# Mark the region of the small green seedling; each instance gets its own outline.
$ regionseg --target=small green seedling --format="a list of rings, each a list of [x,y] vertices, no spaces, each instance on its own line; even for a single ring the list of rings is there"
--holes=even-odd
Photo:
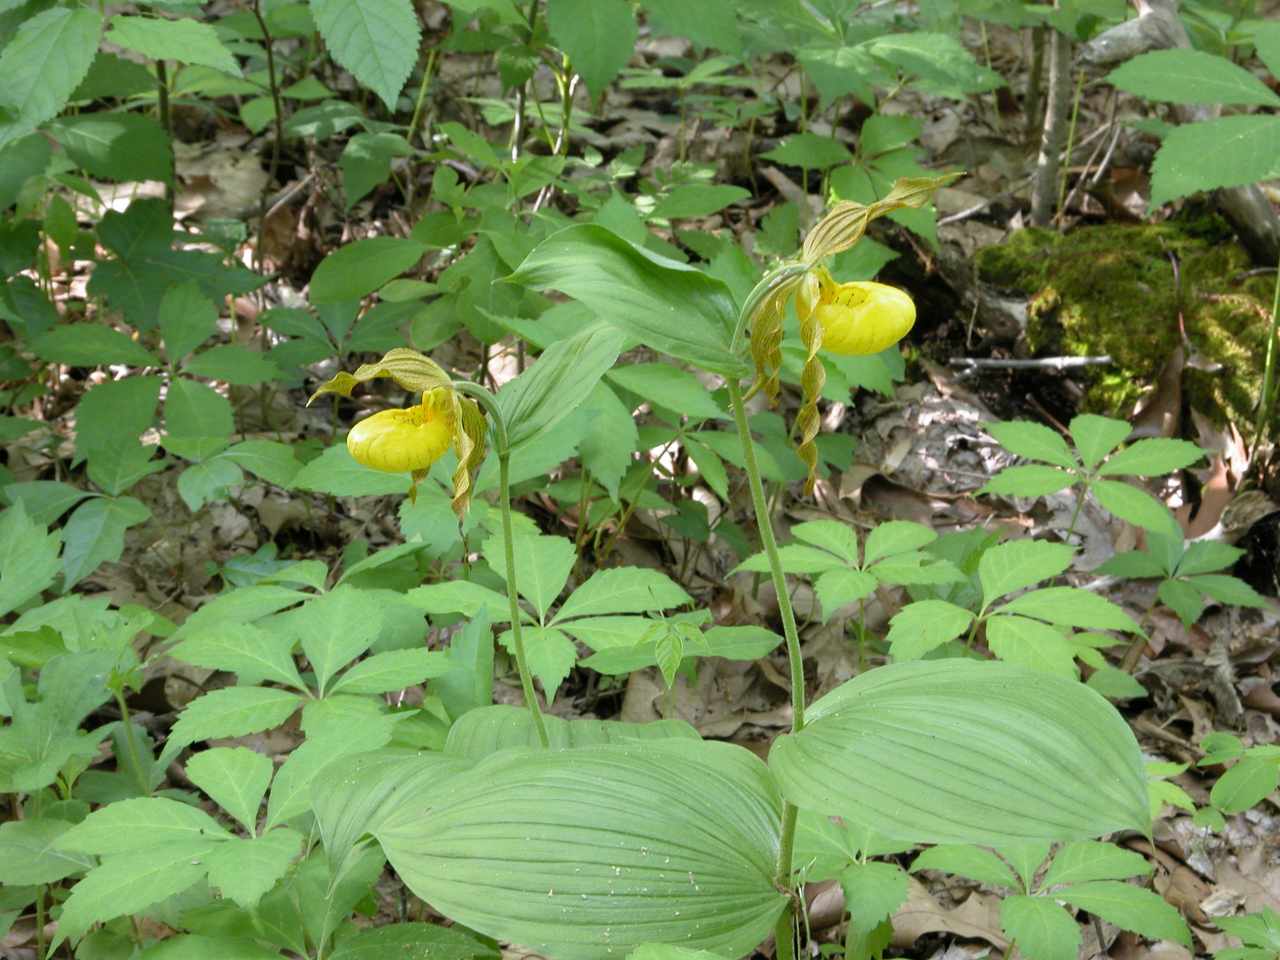
[[[1280,956],[1280,914],[1268,907],[1261,912],[1238,917],[1218,918],[1214,921],[1226,933],[1241,940],[1243,946],[1224,949],[1214,953],[1215,960],[1274,960]]]
[[[1156,597],[1176,614],[1185,626],[1189,627],[1198,620],[1208,601],[1257,608],[1266,607],[1266,600],[1244,581],[1219,571],[1228,570],[1245,552],[1219,541],[1185,541],[1181,538],[1149,533],[1147,550],[1135,550],[1114,555],[1099,568],[1100,573],[1132,579],[1161,578]]]
[[[1047,427],[1028,421],[986,423],[985,428],[1006,450],[1037,463],[1008,467],[983,486],[978,493],[1034,498],[1076,487],[1076,506],[1068,532],[1073,532],[1081,507],[1090,491],[1104,508],[1119,518],[1146,529],[1173,535],[1177,528],[1165,506],[1145,491],[1114,478],[1131,476],[1152,477],[1183,469],[1201,459],[1204,451],[1187,441],[1165,438],[1142,439],[1119,450],[1133,429],[1127,422],[1085,413],[1072,419],[1068,427],[1076,449],[1071,449],[1062,436]]]
[[[1207,754],[1196,764],[1202,767],[1218,765],[1231,760],[1237,761],[1216,781],[1210,793],[1210,802],[1217,816],[1209,815],[1201,825],[1222,829],[1222,816],[1240,813],[1261,802],[1280,786],[1280,745],[1264,744],[1246,748],[1238,737],[1221,731],[1208,734],[1200,744]]]

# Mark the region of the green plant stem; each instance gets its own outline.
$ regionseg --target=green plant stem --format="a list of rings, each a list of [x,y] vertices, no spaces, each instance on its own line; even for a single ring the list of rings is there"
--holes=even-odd
[[[477,384],[462,381],[454,383],[458,392],[475,399],[488,413],[496,444],[499,464],[500,510],[501,515],[507,591],[511,624],[512,641],[524,698],[542,747],[549,747],[549,738],[530,672],[522,634],[521,613],[518,600],[510,491],[510,447],[504,419],[493,394]]]
[[[45,888],[42,884],[37,890],[36,901],[36,956],[43,957],[45,953],[45,939],[44,930],[46,918],[45,911]]]
[[[141,759],[141,753],[136,742],[130,714],[122,690],[114,690],[114,697],[118,708],[121,714],[121,721],[123,725],[123,734],[127,751],[143,796],[149,796],[151,792],[149,781],[142,768]]]
[[[779,917],[774,928],[776,952],[776,960],[795,960],[795,929],[792,910],[789,905]]]
[[[1084,500],[1087,494],[1087,486],[1078,490],[1076,500],[1072,516],[1066,534],[1066,538],[1073,536],[1083,506]]]
[[[272,37],[265,19],[261,12],[261,0],[254,0],[251,9],[262,34],[267,67],[269,88],[273,103],[273,139],[267,179],[264,183],[259,205],[259,223],[257,239],[253,255],[255,266],[260,269],[263,261],[262,255],[269,198],[278,173],[284,134],[281,96],[275,62]],[[261,302],[265,309],[265,298]]]
[[[437,59],[437,51],[434,47],[429,52],[415,101],[414,111],[406,135],[406,140],[411,144],[421,118],[427,92]]]
[[[1266,438],[1268,421],[1272,405],[1272,394],[1275,384],[1274,380],[1277,336],[1280,331],[1280,264],[1278,264],[1275,279],[1264,374],[1264,380],[1259,402],[1259,408],[1255,426],[1251,456],[1258,450]]]
[[[556,154],[568,157],[569,149],[570,129],[572,120],[573,100],[576,84],[576,79],[570,59],[566,53],[562,62],[561,105],[561,132],[556,144]]]
[[[517,91],[515,111],[508,149],[513,163],[519,159],[520,145],[523,133],[524,119],[528,90],[530,81],[526,80]],[[531,47],[536,29],[539,0],[532,0],[526,17],[529,36],[529,43]]]
[[[166,62],[160,58],[156,63],[156,70],[158,97],[158,108],[159,120],[169,142],[172,148],[173,138],[172,116],[170,102],[169,82]],[[172,161],[169,166],[169,174],[168,181],[165,185],[165,198],[171,210],[173,205],[173,184],[176,174]]]
[[[1067,140],[1057,200],[1057,215],[1060,225],[1065,215],[1064,205],[1068,181],[1070,177],[1071,159],[1074,148],[1077,126],[1078,116],[1084,78],[1084,72],[1078,72],[1071,117],[1069,123]]]
[[[740,438],[758,532],[769,563],[771,578],[777,597],[789,661],[793,713],[792,734],[803,730],[805,720],[805,688],[802,656],[795,618],[765,496],[741,389],[736,379],[730,377],[727,384],[736,427]],[[781,831],[775,883],[782,888],[789,888],[798,809],[784,800]]]

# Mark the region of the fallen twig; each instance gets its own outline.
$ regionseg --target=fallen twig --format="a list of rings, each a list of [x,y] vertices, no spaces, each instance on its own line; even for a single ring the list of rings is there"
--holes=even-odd
[[[998,359],[952,358],[948,361],[950,366],[969,372],[986,369],[1036,369],[1063,370],[1091,366],[1109,365],[1114,361],[1109,354],[1099,356],[1070,356],[1029,359]]]

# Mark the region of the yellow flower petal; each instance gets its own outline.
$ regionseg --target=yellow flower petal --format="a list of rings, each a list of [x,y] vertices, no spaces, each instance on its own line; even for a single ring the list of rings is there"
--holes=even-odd
[[[424,404],[404,409],[393,409],[381,411],[355,424],[347,436],[347,446],[353,458],[365,466],[389,472],[426,471],[449,447],[454,436],[449,416]]]
[[[878,353],[902,339],[912,328],[916,316],[914,303],[906,293],[889,285],[867,281],[839,284],[830,294],[826,291],[814,314],[822,327],[822,348],[841,355],[869,355]]]

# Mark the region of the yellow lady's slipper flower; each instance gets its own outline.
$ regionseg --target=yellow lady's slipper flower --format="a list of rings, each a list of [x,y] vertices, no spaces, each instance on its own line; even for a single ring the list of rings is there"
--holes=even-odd
[[[347,436],[347,448],[356,461],[371,468],[389,472],[424,472],[446,452],[452,442],[453,426],[448,410],[433,410],[433,404],[425,399],[423,403],[407,408],[381,411],[355,424]],[[433,393],[447,388],[437,388]]]
[[[798,257],[769,273],[750,294],[744,312],[751,331],[751,350],[757,374],[752,391],[762,390],[772,402],[777,398],[782,360],[783,322],[788,302],[794,302],[806,353],[801,379],[803,402],[796,421],[799,455],[808,467],[806,493],[811,492],[816,478],[817,459],[816,438],[820,424],[816,402],[826,381],[819,350],[844,355],[871,355],[888,348],[907,334],[915,322],[915,308],[908,294],[884,284],[865,281],[837,284],[823,265],[828,258],[854,246],[864,235],[870,221],[899,209],[923,207],[937,188],[955,179],[956,173],[938,177],[900,179],[885,197],[867,205],[847,200],[836,205],[808,232]]]
[[[869,355],[879,353],[901,340],[914,325],[916,314],[915,305],[906,293],[894,287],[876,282],[860,281],[839,284],[828,295],[824,295],[815,307],[816,320],[821,327],[821,348],[840,355]]]
[[[431,465],[452,446],[459,463],[453,475],[453,508],[461,519],[469,506],[473,477],[484,459],[487,424],[477,402],[459,393],[447,373],[426,356],[414,350],[399,348],[389,351],[379,362],[361,365],[352,375],[341,371],[317,390],[307,403],[328,392],[350,397],[353,387],[379,377],[389,377],[408,391],[423,394],[420,404],[406,408],[381,411],[356,424],[348,434],[347,447],[353,458],[365,466],[390,472],[410,472],[412,479],[410,498],[416,497],[417,484],[425,478]]]

